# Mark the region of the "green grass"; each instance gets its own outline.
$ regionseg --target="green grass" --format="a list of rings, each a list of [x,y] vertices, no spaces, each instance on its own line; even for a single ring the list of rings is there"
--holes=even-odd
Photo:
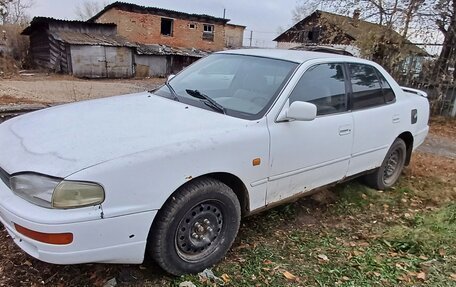
[[[389,229],[385,234],[385,239],[389,241],[391,246],[397,250],[416,254],[421,252],[435,256],[441,250],[445,250],[446,255],[456,255],[456,204],[450,204],[433,213],[423,214],[416,215],[409,226],[399,225]]]
[[[212,269],[217,276],[229,275],[229,282],[201,282],[196,274],[174,279],[173,285],[178,286],[180,282],[191,281],[197,286],[392,286],[456,286],[456,282],[449,277],[456,272],[456,204],[448,204],[429,211],[423,205],[411,207],[411,203],[419,202],[406,180],[399,184],[395,190],[381,193],[356,182],[338,186],[333,189],[337,197],[337,201],[328,205],[319,205],[307,199],[283,206],[245,220],[239,234],[237,242],[224,261]],[[310,225],[304,225],[298,220],[303,215],[315,217]],[[297,277],[293,281],[284,277],[285,270]]]

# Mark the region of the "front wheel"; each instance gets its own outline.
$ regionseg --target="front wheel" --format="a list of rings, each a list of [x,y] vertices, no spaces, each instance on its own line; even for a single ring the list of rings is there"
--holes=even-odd
[[[179,189],[165,204],[158,214],[150,232],[148,250],[153,259],[166,271],[174,275],[181,275],[187,273],[195,273],[212,266],[223,258],[235,239],[240,225],[241,213],[239,201],[231,188],[219,181],[209,178],[199,178]]]
[[[406,159],[406,144],[402,139],[398,138],[394,142],[388,151],[382,165],[378,168],[372,173],[364,176],[365,182],[371,187],[379,190],[383,190],[391,188],[395,184],[399,178],[402,172]]]

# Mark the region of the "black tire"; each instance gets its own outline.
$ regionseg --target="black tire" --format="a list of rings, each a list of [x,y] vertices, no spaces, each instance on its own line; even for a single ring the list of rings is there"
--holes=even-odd
[[[405,142],[401,139],[397,138],[392,145],[388,151],[382,165],[373,172],[364,176],[364,180],[367,185],[373,188],[380,190],[385,190],[390,188],[396,183],[400,176],[402,172],[403,168],[405,164],[407,151]]]
[[[171,196],[157,215],[149,234],[148,245],[148,252],[158,265],[170,274],[177,275],[199,272],[214,265],[223,258],[235,239],[240,226],[241,214],[240,204],[233,190],[223,183],[211,178],[198,178],[178,190]]]

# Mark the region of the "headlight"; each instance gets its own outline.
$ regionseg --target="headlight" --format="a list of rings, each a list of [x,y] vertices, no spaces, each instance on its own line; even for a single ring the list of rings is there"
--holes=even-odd
[[[52,206],[55,208],[61,208],[63,209],[80,207],[101,204],[104,200],[105,195],[104,190],[100,185],[93,183],[84,182],[66,181],[62,181],[55,189],[52,198]]]
[[[10,177],[10,183],[11,189],[19,196],[26,200],[43,207],[52,208],[52,198],[53,192],[55,188],[61,181],[61,179],[56,179],[43,176],[35,174],[21,174]]]
[[[103,203],[105,197],[104,190],[100,185],[94,183],[74,181],[67,181],[60,179],[48,177],[36,174],[20,174],[10,177],[10,183],[11,189],[19,196],[30,202],[43,207],[65,209],[89,206]]]

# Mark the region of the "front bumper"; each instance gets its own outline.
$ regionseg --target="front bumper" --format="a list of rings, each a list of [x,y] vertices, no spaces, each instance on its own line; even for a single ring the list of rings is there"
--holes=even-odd
[[[100,206],[69,210],[60,210],[48,209],[36,206],[16,196],[4,183],[0,180],[0,220],[16,244],[28,254],[42,261],[57,264],[104,263],[115,263],[138,264],[143,262],[147,239],[150,228],[157,211],[150,211],[110,218],[102,218],[102,211]],[[55,245],[40,242],[27,237],[16,231],[14,223],[31,230],[46,233],[73,233],[73,242],[67,245]]]

